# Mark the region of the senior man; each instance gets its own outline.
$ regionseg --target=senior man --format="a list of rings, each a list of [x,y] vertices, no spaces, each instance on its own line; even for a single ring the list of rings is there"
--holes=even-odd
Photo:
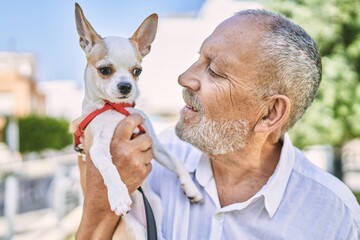
[[[293,147],[287,132],[303,114],[315,97],[321,78],[321,60],[316,44],[304,30],[284,17],[265,10],[245,10],[222,22],[201,46],[198,60],[178,78],[179,84],[184,87],[183,94],[185,104],[175,130],[164,131],[161,138],[172,152],[184,162],[204,197],[203,204],[191,204],[183,194],[175,175],[156,163],[152,167],[149,163],[152,157],[150,149],[151,139],[147,134],[130,141],[132,131],[143,119],[137,115],[130,116],[120,123],[115,133],[111,147],[114,161],[130,192],[134,191],[148,174],[151,186],[162,202],[163,212],[162,234],[166,240],[181,239],[308,239],[360,239],[360,208],[350,190],[334,177],[313,166],[299,150]],[[107,239],[112,237],[119,219],[110,209],[101,177],[90,161],[87,161],[86,186],[85,197],[83,218],[77,234],[78,239],[100,238]]]

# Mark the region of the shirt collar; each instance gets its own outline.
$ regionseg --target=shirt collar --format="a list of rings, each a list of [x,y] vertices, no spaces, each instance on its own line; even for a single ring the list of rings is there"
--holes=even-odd
[[[265,207],[270,217],[271,218],[275,213],[278,208],[283,197],[285,191],[292,171],[294,166],[295,160],[295,156],[294,149],[288,134],[285,134],[283,140],[283,146],[281,152],[280,158],[276,168],[273,174],[268,181],[260,191],[264,197],[265,201]]]
[[[279,161],[275,170],[273,174],[259,192],[254,195],[253,197],[246,201],[246,203],[236,204],[238,206],[248,206],[252,201],[256,200],[260,196],[264,197],[265,210],[266,209],[268,213],[270,218],[274,215],[279,206],[283,196],[291,174],[294,165],[295,159],[295,154],[293,150],[293,146],[290,139],[289,135],[285,134],[283,138],[283,146],[281,152]],[[205,187],[210,181],[213,177],[213,174],[210,160],[206,154],[202,154],[199,160],[197,165],[195,174],[197,180],[201,186]]]
[[[202,187],[205,187],[210,180],[212,179],[213,175],[211,163],[207,155],[206,154],[202,154],[199,161],[198,165],[196,169],[196,178],[199,183]]]

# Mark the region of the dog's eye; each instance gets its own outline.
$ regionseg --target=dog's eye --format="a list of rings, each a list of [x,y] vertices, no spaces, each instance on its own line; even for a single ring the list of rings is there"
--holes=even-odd
[[[101,67],[97,69],[99,70],[98,71],[103,75],[107,76],[112,74],[112,69],[109,67]]]
[[[137,77],[141,74],[142,70],[143,69],[137,68],[133,69],[133,72],[132,72],[135,77]]]

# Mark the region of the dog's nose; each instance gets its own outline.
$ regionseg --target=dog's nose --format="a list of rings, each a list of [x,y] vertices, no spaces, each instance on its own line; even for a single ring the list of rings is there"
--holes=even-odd
[[[121,94],[127,95],[128,94],[131,92],[132,86],[130,83],[126,82],[121,82],[120,84],[119,82],[117,86]]]

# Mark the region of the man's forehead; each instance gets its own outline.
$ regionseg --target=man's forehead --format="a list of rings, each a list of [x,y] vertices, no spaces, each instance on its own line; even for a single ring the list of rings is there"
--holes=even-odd
[[[211,51],[215,49],[219,50],[224,49],[229,49],[233,51],[240,50],[255,50],[263,35],[264,31],[264,27],[257,23],[247,16],[233,16],[220,24],[209,37],[205,39],[202,45],[200,50],[211,50]]]
[[[266,28],[266,22],[263,18],[250,15],[235,15],[225,20],[221,23],[218,26],[215,30],[214,33],[224,34],[229,35],[240,35],[252,33],[255,33],[259,34],[263,32]]]

